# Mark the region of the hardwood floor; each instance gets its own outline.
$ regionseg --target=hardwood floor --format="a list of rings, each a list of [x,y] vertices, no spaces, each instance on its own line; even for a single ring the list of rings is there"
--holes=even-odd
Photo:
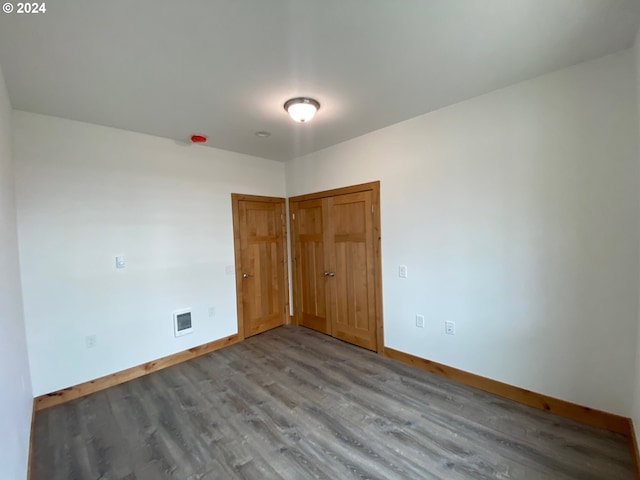
[[[36,413],[33,480],[115,479],[119,480],[306,479],[442,479],[447,480],[470,479],[633,479],[632,462],[626,437],[565,419],[452,382],[301,327],[285,326],[250,338],[241,343],[109,389]]]

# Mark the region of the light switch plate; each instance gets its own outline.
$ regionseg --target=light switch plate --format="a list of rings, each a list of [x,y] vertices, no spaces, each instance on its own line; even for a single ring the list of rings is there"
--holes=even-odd
[[[126,267],[125,257],[123,256],[117,256],[116,259],[116,268],[121,269]]]

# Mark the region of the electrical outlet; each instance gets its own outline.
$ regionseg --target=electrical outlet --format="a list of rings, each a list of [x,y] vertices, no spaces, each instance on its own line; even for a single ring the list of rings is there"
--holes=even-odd
[[[416,327],[420,328],[424,328],[424,316],[419,314],[416,314]]]
[[[445,324],[445,333],[449,335],[455,335],[455,322],[451,321],[446,321]]]
[[[216,311],[215,307],[209,307],[208,314],[209,312],[209,317],[214,317],[216,313]]]
[[[399,277],[402,278],[407,278],[408,275],[407,266],[403,265],[400,265],[399,268]]]
[[[97,343],[97,339],[96,335],[88,335],[90,336],[86,336],[85,341],[87,349],[88,348],[93,348],[95,347]]]

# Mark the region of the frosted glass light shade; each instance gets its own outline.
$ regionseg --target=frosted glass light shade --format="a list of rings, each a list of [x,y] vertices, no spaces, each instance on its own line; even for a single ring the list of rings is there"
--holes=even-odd
[[[308,98],[301,97],[288,100],[283,106],[293,120],[300,123],[305,123],[310,121],[314,116],[320,105],[316,100]]]

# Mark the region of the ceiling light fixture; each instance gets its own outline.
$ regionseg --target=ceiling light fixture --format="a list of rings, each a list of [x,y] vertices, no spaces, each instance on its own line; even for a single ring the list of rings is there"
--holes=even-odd
[[[304,97],[299,97],[288,100],[284,105],[284,108],[293,120],[300,123],[307,123],[313,118],[317,110],[319,110],[320,106],[319,102],[313,99]]]
[[[270,132],[266,131],[256,131],[255,134],[258,137],[262,138],[266,138],[270,136],[271,134]]]

